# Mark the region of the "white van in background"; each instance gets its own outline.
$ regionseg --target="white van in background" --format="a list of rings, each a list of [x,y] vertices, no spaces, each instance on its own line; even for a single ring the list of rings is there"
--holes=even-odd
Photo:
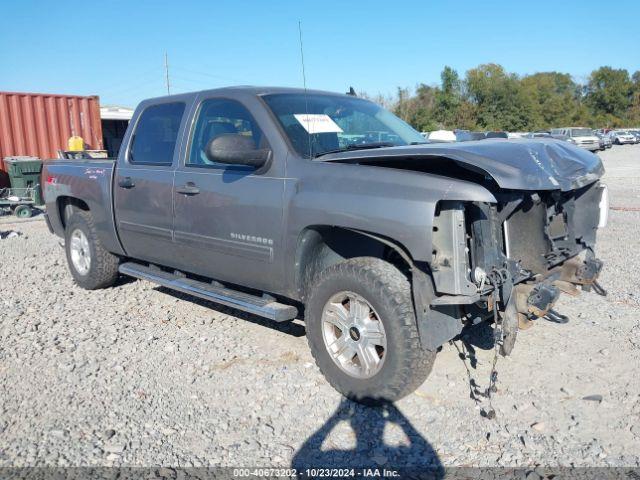
[[[560,138],[580,147],[592,151],[600,150],[600,145],[599,138],[594,133],[592,129],[583,127],[568,127],[564,128],[558,128],[550,130],[553,137]]]

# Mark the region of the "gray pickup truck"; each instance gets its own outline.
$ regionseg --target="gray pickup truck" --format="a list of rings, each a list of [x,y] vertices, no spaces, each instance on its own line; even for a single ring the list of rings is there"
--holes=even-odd
[[[549,313],[560,294],[600,288],[596,280],[603,263],[595,257],[596,231],[606,223],[608,200],[606,187],[599,182],[604,170],[598,156],[556,139],[491,140],[448,144],[427,144],[417,131],[378,105],[354,96],[299,89],[239,87],[170,96],[141,102],[134,115],[116,160],[47,160],[42,173],[47,221],[52,232],[64,238],[69,268],[78,286],[89,289],[111,287],[121,273],[280,322],[304,318],[310,349],[326,379],[345,396],[360,402],[394,401],[412,392],[427,378],[440,346],[459,335],[464,328],[485,321],[495,326],[497,349],[505,356],[512,350],[518,329]]]

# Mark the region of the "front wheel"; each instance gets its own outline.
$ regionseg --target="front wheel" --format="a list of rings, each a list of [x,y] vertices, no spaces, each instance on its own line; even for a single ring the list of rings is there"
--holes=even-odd
[[[348,260],[327,268],[318,277],[309,298],[306,310],[306,327],[309,346],[319,368],[331,385],[349,399],[366,404],[378,404],[397,400],[411,393],[425,381],[431,371],[436,354],[425,349],[421,346],[413,307],[410,284],[402,273],[393,265],[376,258],[362,257]]]

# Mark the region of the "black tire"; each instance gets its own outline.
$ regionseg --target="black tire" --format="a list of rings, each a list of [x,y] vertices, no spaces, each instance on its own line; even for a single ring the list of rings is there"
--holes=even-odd
[[[411,393],[426,380],[434,364],[436,352],[431,352],[421,347],[413,306],[410,283],[398,269],[389,263],[376,258],[359,257],[331,266],[317,276],[306,306],[306,333],[311,352],[320,370],[331,385],[346,397],[357,402],[372,405],[395,401]],[[370,378],[358,378],[343,371],[332,359],[325,345],[322,330],[322,313],[326,304],[333,295],[342,292],[352,292],[364,298],[379,316],[385,330],[387,346],[383,363],[378,372]]]
[[[515,302],[515,298],[512,296],[506,307],[505,311],[501,313],[502,317],[503,337],[503,342],[500,348],[500,354],[504,357],[509,356],[512,352],[516,342],[519,325],[518,314]]]
[[[33,211],[29,205],[17,205],[13,212],[16,217],[21,218],[28,218],[32,217],[33,213]]]
[[[102,245],[98,237],[91,213],[87,211],[75,210],[68,220],[65,231],[65,248],[68,265],[71,273],[77,285],[84,289],[90,290],[108,287],[113,285],[118,277],[118,272],[119,258],[106,250]],[[88,271],[84,274],[78,271],[74,265],[71,258],[71,236],[76,230],[80,230],[85,236],[88,241],[90,255],[90,259]]]

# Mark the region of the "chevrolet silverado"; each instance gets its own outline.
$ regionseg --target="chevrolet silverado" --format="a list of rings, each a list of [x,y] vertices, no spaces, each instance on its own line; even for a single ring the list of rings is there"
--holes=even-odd
[[[459,336],[464,328],[485,321],[494,326],[499,353],[509,355],[519,329],[550,313],[560,294],[600,288],[596,282],[603,263],[595,256],[596,231],[607,223],[608,199],[606,187],[599,181],[604,169],[598,157],[582,148],[550,138],[470,141],[462,143],[428,143],[417,131],[382,107],[355,96],[288,88],[233,87],[164,97],[141,102],[130,123],[117,159],[46,161],[42,174],[49,230],[63,238],[70,272],[79,287],[93,289],[112,287],[119,275],[131,276],[280,322],[304,319],[309,346],[322,374],[343,395],[360,402],[394,401],[412,392],[427,378],[441,345]]]

